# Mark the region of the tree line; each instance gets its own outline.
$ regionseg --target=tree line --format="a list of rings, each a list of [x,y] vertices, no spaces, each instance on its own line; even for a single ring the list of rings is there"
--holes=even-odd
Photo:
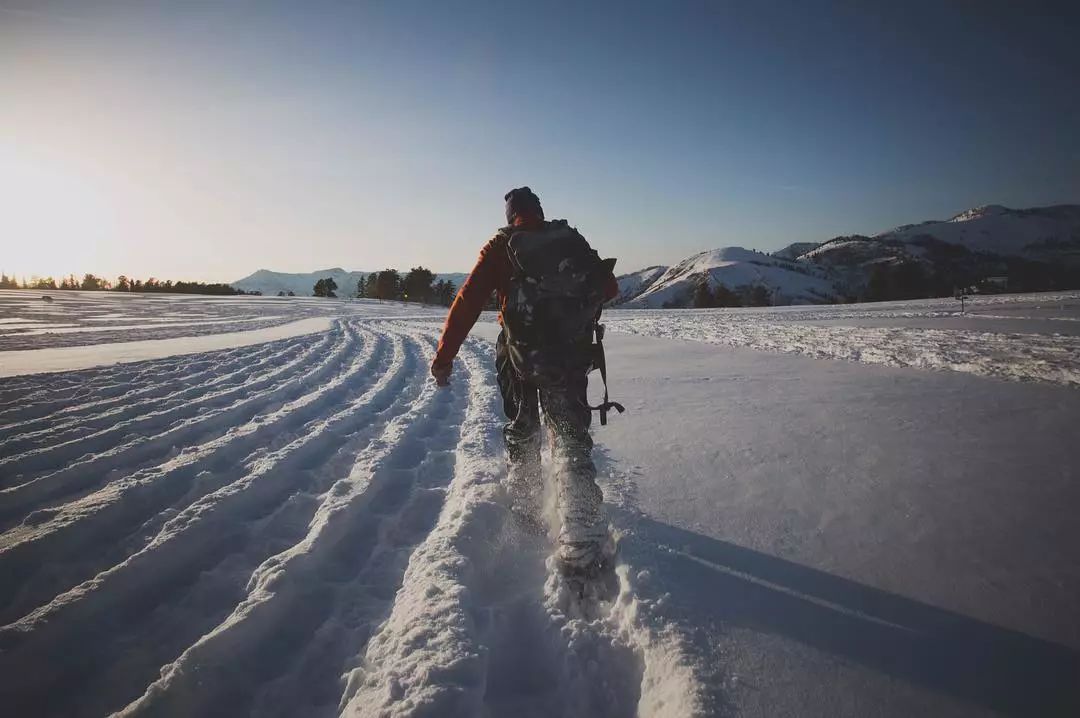
[[[247,292],[243,290],[236,289],[225,283],[209,283],[194,281],[186,281],[160,280],[153,277],[143,280],[120,275],[115,282],[90,273],[84,274],[81,280],[74,275],[62,277],[58,283],[53,277],[33,277],[28,282],[24,277],[21,281],[0,272],[0,289],[15,289],[105,291],[149,293],[169,293],[215,295],[261,295],[258,291]]]
[[[457,288],[453,282],[446,280],[435,281],[435,274],[429,269],[419,266],[402,275],[398,270],[390,268],[360,277],[353,291],[349,296],[387,301],[400,301],[449,306],[456,296]],[[338,285],[332,277],[318,279],[312,288],[315,297],[337,297]],[[279,296],[285,296],[285,292],[279,292]]]
[[[769,291],[765,286],[755,285],[737,293],[719,282],[713,289],[707,279],[703,279],[697,283],[692,296],[691,305],[695,308],[740,307],[745,306],[754,307],[771,306],[772,300]]]

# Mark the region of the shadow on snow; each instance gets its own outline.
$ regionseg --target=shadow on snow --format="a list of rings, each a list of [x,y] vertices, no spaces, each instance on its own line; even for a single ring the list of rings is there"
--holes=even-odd
[[[786,637],[937,692],[1010,715],[1080,715],[1080,655],[1072,649],[963,616],[779,558],[653,520],[639,513],[613,508],[615,523],[633,528],[626,554],[635,568],[654,563],[662,587],[693,586],[693,590],[671,592],[675,620],[698,626],[709,619]],[[654,551],[658,543],[673,551]]]

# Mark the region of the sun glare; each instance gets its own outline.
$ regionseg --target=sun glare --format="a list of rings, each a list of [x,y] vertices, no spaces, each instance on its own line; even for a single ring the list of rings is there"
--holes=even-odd
[[[93,267],[102,240],[116,231],[117,213],[114,201],[106,191],[107,182],[76,162],[45,151],[38,151],[5,143],[0,145],[0,194],[5,200],[5,209],[0,215],[0,236],[4,239],[0,262],[0,270],[20,276],[34,274],[59,276],[68,272],[77,272],[82,266]]]

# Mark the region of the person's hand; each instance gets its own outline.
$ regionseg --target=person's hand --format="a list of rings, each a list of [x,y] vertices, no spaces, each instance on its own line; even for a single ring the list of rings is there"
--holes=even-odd
[[[449,386],[449,379],[452,369],[452,362],[444,365],[432,365],[431,369],[431,373],[435,380],[437,386],[442,387]]]

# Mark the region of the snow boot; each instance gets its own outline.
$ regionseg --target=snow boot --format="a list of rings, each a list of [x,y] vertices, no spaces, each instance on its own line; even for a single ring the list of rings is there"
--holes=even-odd
[[[612,602],[619,594],[619,582],[615,569],[618,553],[617,543],[609,534],[604,542],[589,547],[581,546],[569,547],[561,545],[555,557],[555,567],[572,595],[579,601],[595,601]]]

